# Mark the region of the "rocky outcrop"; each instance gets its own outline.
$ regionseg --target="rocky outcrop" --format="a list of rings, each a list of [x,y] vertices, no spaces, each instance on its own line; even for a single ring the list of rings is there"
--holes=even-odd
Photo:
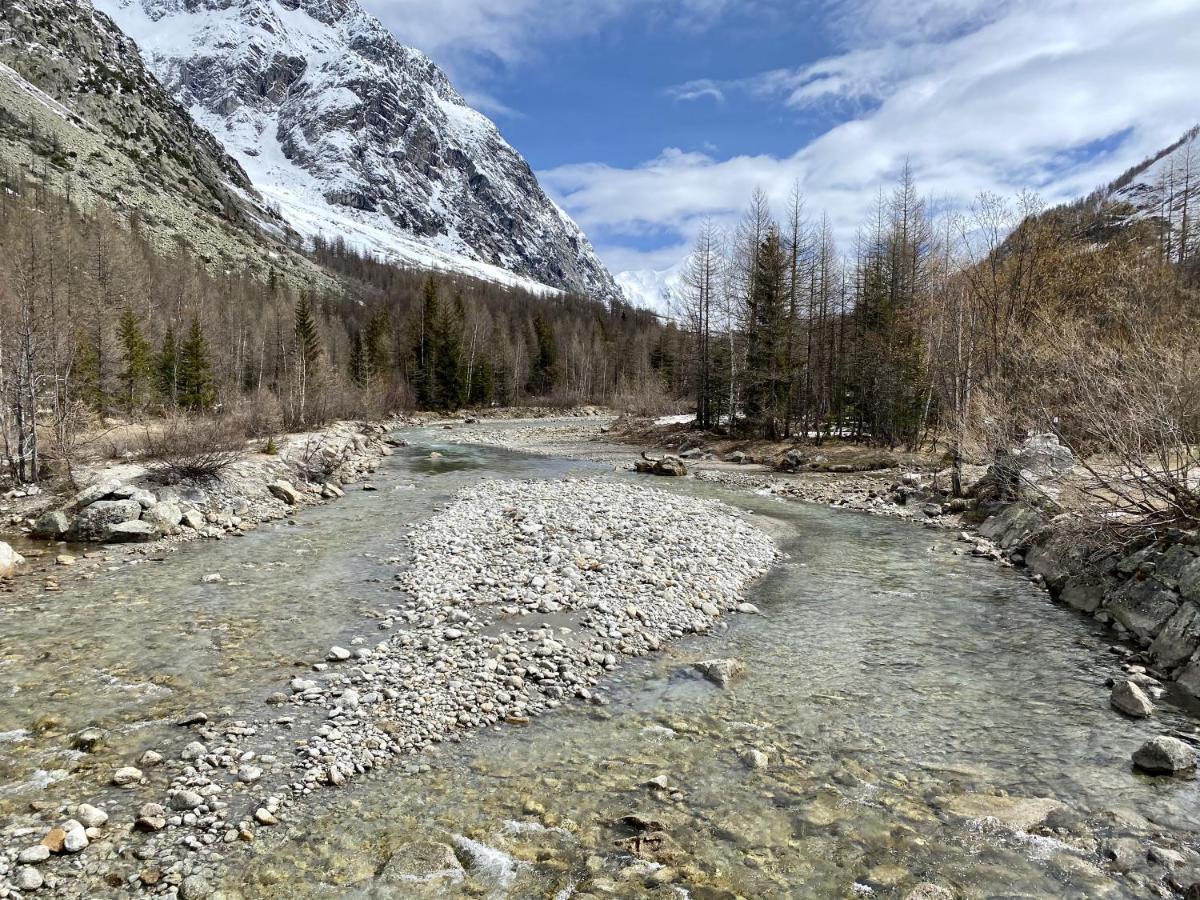
[[[1075,543],[1068,539],[1059,523],[1024,501],[1003,507],[983,522],[978,532],[1014,561],[1027,566],[1062,603],[1111,626],[1118,634],[1139,644],[1150,664],[1193,696],[1200,697],[1200,533],[1177,532],[1127,554],[1097,560],[1086,557]]]

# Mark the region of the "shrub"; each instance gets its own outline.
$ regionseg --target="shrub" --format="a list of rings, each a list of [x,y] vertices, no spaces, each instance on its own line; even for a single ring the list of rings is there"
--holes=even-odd
[[[152,473],[169,484],[184,480],[206,480],[216,477],[243,455],[245,445],[241,432],[233,423],[224,419],[194,419],[176,416],[156,426],[148,426],[145,430],[141,455]]]

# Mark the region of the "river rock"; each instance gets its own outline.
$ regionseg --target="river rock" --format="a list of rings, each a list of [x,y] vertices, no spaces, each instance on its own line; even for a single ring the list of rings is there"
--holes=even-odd
[[[145,832],[155,832],[163,830],[166,826],[166,810],[162,805],[155,803],[146,803],[139,809],[138,816],[134,823],[135,829]]]
[[[65,829],[61,827],[55,827],[50,829],[40,842],[52,853],[60,853],[63,851],[67,833]]]
[[[161,531],[156,525],[150,522],[141,520],[131,520],[113,525],[109,531],[108,541],[118,543],[137,543],[153,541],[161,536]]]
[[[15,875],[14,883],[17,888],[22,891],[34,891],[40,889],[44,884],[44,877],[36,868],[28,867],[17,868]]]
[[[339,646],[332,646],[327,656],[327,660],[340,662],[349,660],[352,655],[350,651]]]
[[[38,844],[20,851],[17,858],[19,863],[28,865],[35,864],[46,861],[50,857],[51,853],[50,848],[43,844]]]
[[[741,758],[746,767],[753,770],[766,769],[769,765],[769,756],[764,752],[756,748],[752,748],[747,750],[743,753]]]
[[[739,660],[731,658],[723,658],[695,662],[692,667],[709,681],[723,688],[728,686],[743,676],[745,671],[744,664]]]
[[[184,879],[180,885],[178,894],[181,900],[203,900],[213,894],[213,887],[200,875],[191,875]]]
[[[112,776],[111,780],[113,784],[119,787],[127,787],[139,784],[143,777],[143,773],[137,768],[129,766],[117,769]]]
[[[75,496],[70,505],[73,509],[81,509],[87,507],[112,495],[121,488],[121,483],[115,479],[109,479],[98,483],[83,490]]]
[[[444,844],[430,841],[414,841],[403,845],[391,855],[378,876],[378,881],[387,884],[400,884],[444,879],[459,880],[465,873],[452,848]]]
[[[170,809],[178,811],[188,811],[193,810],[204,804],[204,798],[200,793],[190,790],[172,790],[167,797],[167,804]]]
[[[75,820],[69,823],[71,827],[66,829],[66,834],[64,838],[63,847],[64,852],[71,853],[78,853],[85,849],[89,844],[89,840],[86,834],[84,826]]]
[[[76,819],[86,828],[95,828],[100,827],[107,823],[109,819],[108,813],[97,807],[86,803],[80,805],[76,811]]]
[[[1190,746],[1179,739],[1167,736],[1159,736],[1148,741],[1133,754],[1133,763],[1139,769],[1150,774],[1172,775],[1190,771],[1196,767],[1196,753]]]
[[[138,502],[131,500],[96,501],[85,508],[78,514],[70,532],[73,539],[88,542],[108,541],[113,527],[121,523],[139,519],[142,508]]]
[[[68,532],[71,526],[71,517],[65,510],[53,510],[42,514],[34,523],[31,533],[33,537],[41,539],[56,540],[60,538]]]
[[[268,491],[276,498],[288,505],[295,505],[300,502],[301,495],[291,483],[281,479],[267,484]]]
[[[938,885],[930,883],[925,883],[919,885],[906,895],[905,900],[955,900],[954,895],[951,891]]]
[[[25,563],[25,559],[19,554],[7,543],[0,542],[0,577],[8,577],[15,573],[19,566]]]
[[[1117,682],[1112,691],[1110,697],[1110,703],[1112,707],[1132,718],[1146,718],[1153,714],[1153,703],[1140,686],[1128,680]]]

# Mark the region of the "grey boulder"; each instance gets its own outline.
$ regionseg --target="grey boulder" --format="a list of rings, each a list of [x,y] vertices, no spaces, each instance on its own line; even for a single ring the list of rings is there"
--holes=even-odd
[[[1139,769],[1150,774],[1172,775],[1193,770],[1196,764],[1196,753],[1190,746],[1179,739],[1167,736],[1159,736],[1148,741],[1133,754],[1133,764]]]

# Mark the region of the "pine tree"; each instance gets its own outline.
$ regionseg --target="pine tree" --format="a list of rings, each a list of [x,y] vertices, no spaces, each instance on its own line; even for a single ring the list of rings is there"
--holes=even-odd
[[[418,407],[425,409],[434,408],[437,404],[437,359],[435,335],[436,324],[441,318],[438,284],[431,275],[425,282],[422,293],[421,305],[417,317],[412,326],[411,364],[409,368],[409,379]]]
[[[554,332],[540,313],[535,316],[533,325],[536,344],[536,354],[531,361],[530,374],[527,389],[530,394],[540,397],[549,396],[555,388],[559,375],[558,349]]]
[[[387,378],[392,368],[392,355],[390,346],[392,333],[392,322],[386,310],[379,310],[369,321],[363,341],[365,371],[369,381],[376,382]]]
[[[786,365],[788,292],[787,279],[788,262],[777,227],[770,226],[755,258],[749,308],[752,314],[747,331],[747,352],[745,378],[745,411],[750,426],[761,430],[764,437],[774,440],[783,434],[787,417],[787,386],[789,378]]]
[[[203,412],[211,409],[216,401],[216,393],[211,364],[210,351],[198,319],[193,317],[188,335],[179,348],[178,402],[180,407],[193,412]]]
[[[138,317],[130,305],[125,305],[118,324],[119,341],[121,346],[123,367],[120,374],[123,399],[128,412],[133,413],[139,410],[144,402],[145,390],[151,378],[153,369],[150,346],[143,335]]]
[[[296,418],[297,425],[307,423],[307,413],[310,397],[317,385],[321,352],[320,337],[311,302],[307,294],[302,294],[295,308]]]
[[[368,361],[365,353],[363,337],[361,331],[355,330],[351,337],[350,368],[350,378],[355,387],[362,389],[367,387],[370,382]]]
[[[466,376],[462,350],[463,300],[458,295],[453,306],[442,313],[435,324],[433,336],[437,406],[452,411],[461,408],[466,399],[465,394]]]
[[[179,387],[179,347],[173,326],[168,325],[159,351],[155,360],[155,373],[157,390],[162,401],[172,409],[177,408],[179,401],[178,391]]]

